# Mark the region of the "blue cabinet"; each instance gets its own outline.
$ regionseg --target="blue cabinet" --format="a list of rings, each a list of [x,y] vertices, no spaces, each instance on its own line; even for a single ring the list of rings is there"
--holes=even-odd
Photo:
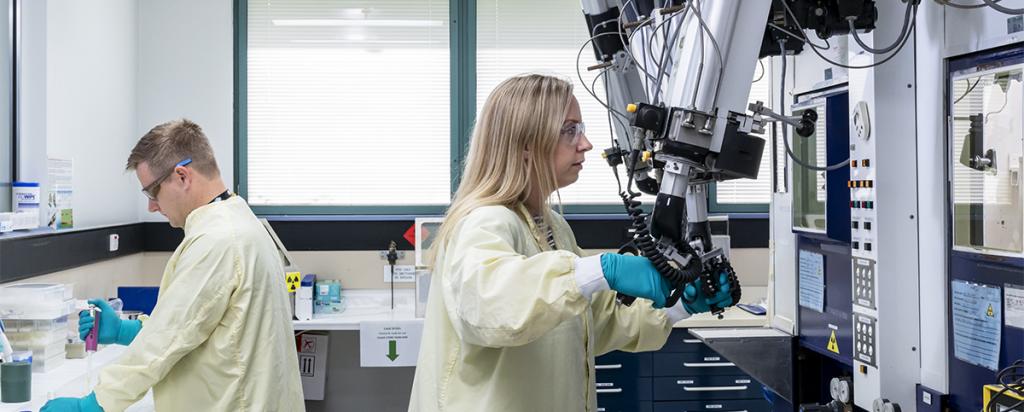
[[[685,402],[656,402],[652,412],[706,412],[711,411],[716,412],[765,411],[770,410],[767,401],[763,399],[748,399],[744,400],[728,400]]]
[[[680,328],[671,334],[667,343],[659,351],[640,353],[614,352],[598,357],[595,362],[599,412],[623,412],[627,411],[664,412],[712,411],[719,412],[766,412],[770,410],[769,405],[764,398],[761,384],[744,373],[732,363]]]

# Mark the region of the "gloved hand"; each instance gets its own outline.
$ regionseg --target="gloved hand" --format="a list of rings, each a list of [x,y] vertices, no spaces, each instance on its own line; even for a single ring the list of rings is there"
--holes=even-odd
[[[114,343],[127,346],[132,342],[141,328],[141,322],[137,320],[121,320],[110,305],[104,299],[92,299],[87,301],[101,310],[99,314],[100,318],[100,323],[98,337],[98,342],[102,344],[109,344]],[[89,311],[82,311],[79,315],[79,332],[81,340],[85,340],[95,321]]]
[[[90,393],[89,395],[83,398],[58,398],[47,402],[40,410],[40,412],[103,412],[103,408],[98,403],[94,393]]]
[[[601,269],[610,288],[627,295],[648,299],[652,301],[655,308],[663,308],[671,291],[671,286],[661,275],[647,257],[604,253],[601,257]]]
[[[684,304],[684,308],[691,314],[706,312],[710,312],[712,304],[720,308],[724,308],[733,304],[731,293],[731,286],[726,272],[722,272],[719,276],[719,291],[713,296],[709,297],[705,296],[700,284],[700,279],[693,281],[685,286],[681,300]]]

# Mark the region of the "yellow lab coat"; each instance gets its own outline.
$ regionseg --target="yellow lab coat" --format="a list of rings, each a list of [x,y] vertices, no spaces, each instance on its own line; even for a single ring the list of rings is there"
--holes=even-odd
[[[161,282],[159,298],[151,316],[122,357],[101,371],[99,384],[95,388],[97,400],[106,412],[121,411],[139,400],[152,387],[156,409],[162,411],[303,411],[304,405],[288,298],[283,277],[284,272],[273,241],[241,197],[234,197],[202,206],[188,215],[184,229],[185,237],[168,262]]]
[[[566,221],[554,212],[548,215],[558,250],[550,250],[544,233],[540,233],[523,207],[513,210],[499,205],[477,208],[462,221],[435,263],[421,347],[411,397],[409,411],[596,411],[594,357],[614,350],[637,351],[657,350],[664,345],[675,321],[688,316],[681,306],[675,311],[653,309],[647,300],[639,299],[630,307],[616,303],[614,291],[604,289],[588,297],[574,272],[579,269],[581,252]]]

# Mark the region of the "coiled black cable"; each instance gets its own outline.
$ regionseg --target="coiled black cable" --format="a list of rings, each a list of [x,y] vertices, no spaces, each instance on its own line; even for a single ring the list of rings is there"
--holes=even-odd
[[[622,191],[620,195],[631,221],[631,227],[635,244],[642,255],[648,258],[662,276],[672,284],[672,291],[666,302],[665,307],[671,307],[681,298],[685,285],[699,279],[701,272],[700,260],[686,244],[686,250],[680,251],[689,254],[693,257],[687,267],[682,270],[671,265],[668,258],[658,249],[651,236],[647,221],[648,215],[640,208],[641,202],[635,199],[641,194],[631,191]],[[625,303],[631,303],[633,299],[620,299]]]

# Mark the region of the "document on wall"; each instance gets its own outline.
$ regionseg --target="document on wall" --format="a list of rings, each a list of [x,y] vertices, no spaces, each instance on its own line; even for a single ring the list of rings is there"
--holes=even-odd
[[[413,321],[360,321],[360,367],[407,367],[416,365],[422,334],[423,321],[417,320]]]
[[[50,228],[58,229],[73,228],[73,220],[72,198],[73,190],[73,161],[69,159],[60,159],[48,158],[48,174],[50,186],[47,202],[47,223]]]
[[[824,257],[822,254],[801,250],[799,252],[799,305],[820,312],[824,312],[825,289],[824,266]]]
[[[1002,311],[1001,288],[954,279],[952,283],[952,307],[954,342],[954,350],[956,358],[968,363],[996,371],[998,367],[1002,325]]]
[[[1004,291],[1005,323],[1006,327],[1012,327],[1024,329],[1024,285],[1004,284]]]

